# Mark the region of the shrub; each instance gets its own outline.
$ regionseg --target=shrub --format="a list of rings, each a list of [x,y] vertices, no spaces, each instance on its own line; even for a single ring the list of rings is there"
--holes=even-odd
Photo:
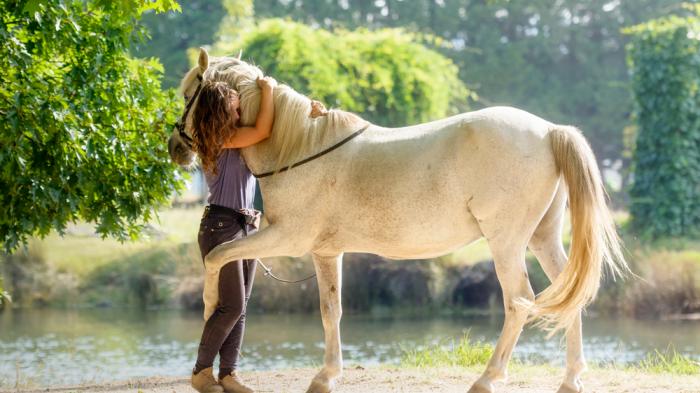
[[[463,110],[470,94],[458,77],[458,70],[452,61],[438,53],[416,42],[417,38],[408,32],[398,29],[382,29],[375,31],[361,29],[353,31],[338,30],[333,33],[294,22],[276,19],[264,21],[243,35],[239,41],[230,42],[225,39],[214,44],[214,53],[238,53],[238,48],[242,48],[244,58],[255,62],[268,74],[299,91],[332,106],[359,113],[371,121],[386,126],[398,126],[432,120]]]
[[[625,30],[633,38],[628,50],[633,79],[632,85],[636,102],[636,114],[639,128],[633,160],[634,166],[634,182],[631,192],[631,226],[637,232],[648,238],[688,236],[697,236],[700,232],[700,95],[698,91],[700,80],[700,24],[697,17],[700,6],[694,6],[695,15],[689,17],[671,16],[651,21]]]

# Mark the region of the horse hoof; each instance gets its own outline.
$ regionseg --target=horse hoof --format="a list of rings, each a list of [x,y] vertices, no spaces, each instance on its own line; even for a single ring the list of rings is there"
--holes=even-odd
[[[559,389],[558,388],[557,393],[583,393],[583,389],[575,389],[567,385],[561,385]]]
[[[495,391],[492,389],[490,389],[481,385],[477,385],[475,382],[475,384],[471,386],[471,387],[467,393],[492,393]]]
[[[332,390],[331,386],[328,385],[319,381],[313,380],[310,385],[306,391],[306,393],[330,393]]]

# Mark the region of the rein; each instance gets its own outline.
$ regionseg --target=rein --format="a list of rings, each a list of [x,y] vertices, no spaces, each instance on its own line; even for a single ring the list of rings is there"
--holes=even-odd
[[[360,129],[356,131],[337,143],[326,149],[318,153],[304,159],[293,164],[276,170],[271,171],[260,174],[252,174],[257,178],[261,178],[270,176],[279,173],[284,172],[293,168],[304,164],[314,160],[324,155],[329,153],[345,144],[351,140],[358,136],[368,129],[370,124],[368,123]]]
[[[264,271],[265,271],[264,276],[269,277],[280,282],[290,284],[300,283],[316,277],[316,274],[314,274],[305,278],[297,280],[287,280],[276,277],[272,272],[271,268],[270,268],[263,263],[260,259],[257,259],[258,263],[263,267]]]
[[[192,137],[188,135],[185,131],[185,123],[190,110],[194,102],[198,96],[201,92],[202,87],[203,83],[202,84],[203,79],[201,75],[197,74],[197,78],[200,82],[193,95],[187,103],[183,114],[179,122],[177,122],[175,126],[179,133],[180,137],[184,139],[187,146],[191,149],[193,141]]]

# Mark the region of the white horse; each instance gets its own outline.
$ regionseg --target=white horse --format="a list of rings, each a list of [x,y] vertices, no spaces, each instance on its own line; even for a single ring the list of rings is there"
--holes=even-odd
[[[291,169],[260,178],[268,226],[252,236],[216,247],[206,258],[205,316],[216,306],[218,270],[229,260],[312,254],[318,282],[325,339],[324,366],[311,382],[307,392],[330,392],[343,369],[339,325],[341,314],[341,269],[343,252],[366,252],[398,259],[429,258],[443,255],[483,237],[487,238],[503,293],[505,318],[502,332],[485,371],[468,392],[494,392],[494,383],[506,378],[506,367],[522,328],[531,317],[552,329],[566,328],[567,356],[566,375],[558,392],[582,392],[580,375],[586,366],[582,350],[581,310],[596,296],[604,263],[616,273],[627,269],[609,210],[594,155],[581,133],[573,127],[556,125],[519,109],[494,107],[409,127],[390,129],[368,123],[353,114],[333,109],[326,116],[310,119],[310,99],[281,84],[274,92],[275,120],[271,138],[241,152],[253,174],[279,170],[333,147],[337,148]],[[263,73],[257,68],[236,58],[212,58],[202,49],[198,65],[188,72],[181,85],[186,101],[196,102],[196,91],[202,80],[224,80],[241,93],[241,122],[247,126],[255,122],[260,94],[254,80]],[[172,159],[181,164],[192,163],[193,153],[186,147],[192,121],[185,112],[181,131],[172,134],[169,142]],[[553,284],[535,298],[526,269],[525,254],[529,246]],[[561,239],[567,196],[571,210],[572,240],[568,259]]]

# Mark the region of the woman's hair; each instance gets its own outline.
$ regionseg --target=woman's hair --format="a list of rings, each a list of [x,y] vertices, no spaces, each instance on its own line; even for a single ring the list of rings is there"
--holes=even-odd
[[[204,82],[193,113],[192,134],[193,143],[192,148],[199,156],[204,170],[211,173],[216,173],[217,160],[225,142],[230,139],[235,132],[239,117],[239,100],[237,91],[224,82]]]

